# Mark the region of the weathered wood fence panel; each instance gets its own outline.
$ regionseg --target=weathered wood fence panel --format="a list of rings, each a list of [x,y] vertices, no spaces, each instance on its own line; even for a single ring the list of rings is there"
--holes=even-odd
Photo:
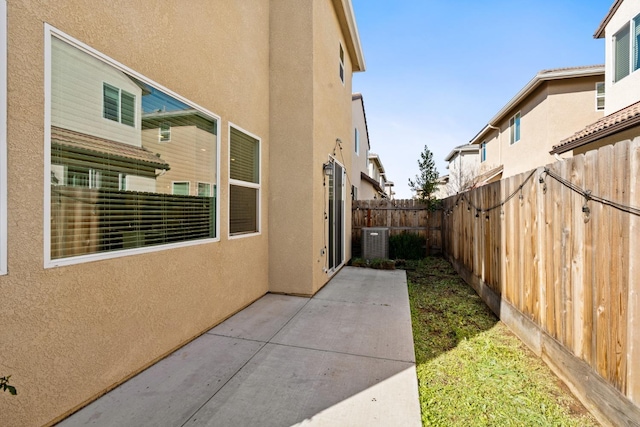
[[[380,199],[377,200],[357,200],[352,202],[352,248],[354,257],[358,257],[360,253],[360,244],[362,236],[362,228],[369,227],[382,227],[389,228],[391,237],[402,233],[415,233],[426,240],[429,254],[442,253],[442,210],[429,211],[428,206],[415,200],[407,199],[398,200]]]
[[[525,342],[539,343],[541,356],[549,358],[566,351],[572,358],[560,361],[549,360],[568,379],[586,404],[621,423],[630,418],[640,425],[640,331],[636,323],[640,321],[640,220],[638,216],[640,204],[640,138],[633,142],[626,141],[475,189],[444,200],[443,244],[444,254],[477,286],[490,289],[502,304],[520,314],[523,323],[535,325],[530,334],[542,334],[537,337],[522,337]],[[595,374],[609,387],[617,391],[625,402],[610,402],[615,393],[589,391]],[[617,419],[612,408],[622,408],[627,412]],[[597,200],[599,198],[615,202],[617,206]],[[560,345],[561,353],[551,341]]]

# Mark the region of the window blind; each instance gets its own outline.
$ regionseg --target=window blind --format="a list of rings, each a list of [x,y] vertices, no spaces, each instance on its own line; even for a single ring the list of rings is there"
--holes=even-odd
[[[230,131],[230,175],[231,181],[230,188],[229,231],[231,235],[249,233],[259,232],[259,217],[258,213],[259,205],[260,176],[259,141],[252,137],[232,127]]]
[[[217,120],[159,89],[152,83],[144,82],[102,60],[54,37],[52,41],[51,98],[51,197],[50,206],[51,228],[51,259],[55,259],[216,237],[216,191],[203,191],[199,183],[217,184]],[[171,138],[169,142],[159,139],[165,126],[170,126]]]
[[[618,81],[625,77],[629,74],[630,62],[630,31],[628,23],[623,28],[614,35],[614,39],[615,47],[614,52],[615,68],[614,73],[615,81]]]

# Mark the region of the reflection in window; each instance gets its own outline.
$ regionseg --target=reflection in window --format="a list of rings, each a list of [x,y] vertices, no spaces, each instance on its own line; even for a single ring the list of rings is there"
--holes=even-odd
[[[55,259],[215,237],[216,224],[215,195],[213,191],[190,194],[190,182],[217,183],[217,120],[158,88],[54,36],[51,41],[51,259]]]

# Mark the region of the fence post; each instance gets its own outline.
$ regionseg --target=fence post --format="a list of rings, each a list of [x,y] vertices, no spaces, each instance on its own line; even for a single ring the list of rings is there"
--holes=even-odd
[[[627,397],[637,405],[640,405],[640,337],[636,328],[640,321],[640,282],[638,278],[640,274],[640,218],[636,215],[630,215],[629,234],[629,278],[627,324],[627,337],[628,341],[627,354]],[[640,178],[640,138],[636,138],[630,147],[629,189],[631,206],[640,207]]]

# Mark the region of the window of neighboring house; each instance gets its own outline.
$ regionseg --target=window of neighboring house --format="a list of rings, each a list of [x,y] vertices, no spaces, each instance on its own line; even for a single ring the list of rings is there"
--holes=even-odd
[[[604,110],[605,104],[605,83],[603,82],[597,82],[595,88],[596,86],[596,110]]]
[[[339,55],[340,59],[339,68],[339,76],[342,83],[344,84],[345,80],[345,70],[344,63],[345,65],[344,58],[344,51],[341,43],[339,46]]]
[[[171,140],[171,127],[169,123],[165,122],[164,122],[160,124],[159,131],[159,141],[162,142],[170,142]]]
[[[640,38],[640,14],[614,34],[613,39],[614,82],[619,81],[633,72],[640,68],[640,54],[639,50]]]
[[[183,195],[188,196],[190,193],[190,182],[173,182],[172,187],[172,194],[177,195]]]
[[[198,182],[197,185],[198,196],[203,197],[210,197],[212,193],[211,188],[212,190],[212,185],[209,183]]]
[[[217,240],[218,220],[215,186],[209,186],[208,195],[190,195],[190,182],[218,183],[218,118],[211,113],[50,26],[45,24],[47,124],[45,174],[50,180],[45,187],[45,267],[52,267]],[[174,133],[171,142],[160,140],[169,118],[172,128],[185,128],[188,132]]]
[[[514,144],[520,140],[521,132],[521,116],[520,111],[511,118],[509,122],[510,132],[510,144]]]
[[[358,188],[353,185],[352,186],[352,200],[354,200],[354,201],[358,200]]]
[[[360,136],[358,128],[355,128],[355,137],[354,135],[355,143],[355,152],[358,156],[359,155],[360,143]]]
[[[6,141],[7,133],[7,64],[7,7],[6,0],[0,0],[0,102],[0,274],[7,274],[7,145]]]
[[[260,229],[260,169],[260,139],[230,125],[230,169],[229,210],[229,236],[238,236],[259,233]]]
[[[481,143],[481,162],[485,162],[486,160],[486,150],[487,144],[488,143],[485,142]]]
[[[103,83],[103,117],[129,126],[135,127],[135,95],[106,83]]]

